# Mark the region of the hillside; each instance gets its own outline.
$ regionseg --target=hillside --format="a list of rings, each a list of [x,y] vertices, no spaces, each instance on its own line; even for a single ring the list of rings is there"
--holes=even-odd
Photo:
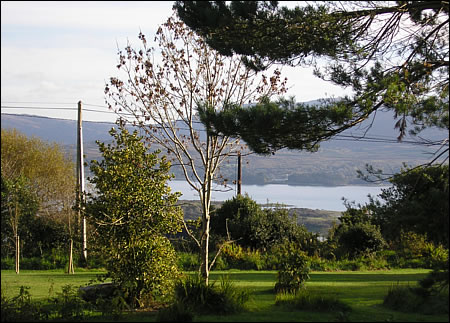
[[[404,162],[410,165],[417,165],[428,161],[433,148],[427,148],[421,145],[407,143],[414,139],[408,136],[403,143],[396,142],[397,132],[393,129],[395,121],[391,114],[379,112],[375,120],[369,120],[358,127],[344,133],[345,136],[322,143],[318,152],[312,153],[287,150],[282,150],[271,156],[260,156],[251,154],[243,158],[243,184],[259,184],[282,183],[293,185],[320,185],[324,186],[347,185],[362,185],[366,183],[357,178],[356,170],[364,170],[365,164],[368,163],[387,172],[397,172]],[[60,143],[74,159],[76,152],[76,121],[24,115],[7,114],[1,113],[1,128],[15,128],[19,131],[29,136],[37,136],[43,139]],[[112,123],[85,121],[83,125],[84,151],[87,160],[101,158],[94,140],[107,141],[111,140],[108,131],[117,125]],[[221,166],[221,174],[231,182],[236,178],[236,160],[230,160]],[[421,135],[427,138],[441,138],[448,137],[448,133],[437,130],[428,130]],[[175,167],[171,168],[178,180],[183,178],[181,169]],[[375,140],[367,141],[367,138],[375,138],[394,139],[391,143],[384,140]],[[366,132],[366,139],[355,139]],[[371,124],[370,129],[366,128]]]

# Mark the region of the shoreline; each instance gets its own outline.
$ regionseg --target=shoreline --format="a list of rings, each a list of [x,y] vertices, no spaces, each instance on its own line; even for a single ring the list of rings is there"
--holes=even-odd
[[[270,182],[262,184],[254,183],[245,183],[241,185],[244,186],[256,186],[261,187],[269,185],[280,185],[298,187],[324,187],[328,188],[347,187],[382,187],[391,186],[387,184],[389,183],[382,183],[376,184],[378,183],[356,184],[342,184],[338,185],[318,184],[303,184],[291,183],[273,182]],[[184,179],[172,179],[169,181],[178,182],[186,182],[186,180]],[[212,182],[216,185],[223,185],[221,184],[216,182]],[[227,187],[232,187],[236,185],[230,186],[232,185],[227,185]]]

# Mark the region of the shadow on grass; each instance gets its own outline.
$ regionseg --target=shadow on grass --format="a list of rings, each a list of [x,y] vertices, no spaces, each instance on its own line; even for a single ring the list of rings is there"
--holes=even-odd
[[[412,281],[418,281],[424,278],[426,275],[425,273],[409,274],[387,274],[361,273],[357,272],[353,273],[347,273],[337,272],[335,273],[314,273],[310,274],[310,282],[332,282],[336,283],[341,282],[373,282]]]

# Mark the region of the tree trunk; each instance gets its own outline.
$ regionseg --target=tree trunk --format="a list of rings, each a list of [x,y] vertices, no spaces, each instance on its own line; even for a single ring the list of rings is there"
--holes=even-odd
[[[206,171],[205,177],[205,181],[203,187],[201,199],[202,199],[202,206],[203,210],[202,221],[202,228],[201,251],[201,274],[207,286],[209,282],[209,247],[210,211],[211,189],[211,182],[212,176]]]
[[[201,243],[202,248],[201,253],[201,260],[202,258],[201,265],[202,263],[201,272],[202,276],[205,281],[206,285],[208,285],[209,281],[209,230],[210,220],[209,211],[208,214],[204,214],[203,225],[203,235]]]

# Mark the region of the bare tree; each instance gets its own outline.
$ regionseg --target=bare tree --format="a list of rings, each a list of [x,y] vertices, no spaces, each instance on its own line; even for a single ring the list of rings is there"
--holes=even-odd
[[[138,33],[143,48],[133,49],[130,44],[118,52],[119,60],[118,69],[125,73],[124,81],[113,76],[105,87],[106,102],[120,117],[120,121],[138,126],[145,132],[149,141],[165,150],[182,169],[185,179],[194,190],[198,192],[202,208],[202,225],[200,238],[195,237],[185,224],[186,231],[195,241],[201,251],[201,273],[207,284],[209,272],[213,263],[209,264],[209,244],[210,206],[213,184],[219,177],[219,167],[226,159],[242,148],[238,140],[227,137],[219,137],[211,134],[202,127],[198,115],[198,107],[204,107],[218,111],[232,105],[241,105],[257,102],[264,98],[285,92],[286,79],[281,80],[280,72],[276,70],[271,77],[262,76],[257,79],[255,72],[246,68],[238,57],[226,57],[209,48],[205,42],[174,17],[170,17],[158,30],[154,40],[158,47],[159,51],[149,46],[143,32]]]

